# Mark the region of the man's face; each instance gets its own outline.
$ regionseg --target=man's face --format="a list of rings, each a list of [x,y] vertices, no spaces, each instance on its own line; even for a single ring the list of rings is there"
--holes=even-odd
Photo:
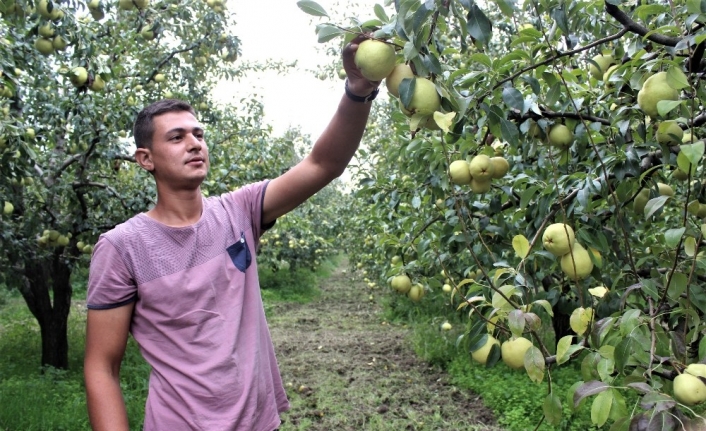
[[[209,165],[208,150],[204,137],[204,130],[195,117],[190,112],[183,111],[167,113],[153,118],[154,130],[152,142],[152,147],[149,151],[152,166],[143,166],[154,173],[156,181],[163,182],[165,186],[177,188],[184,187],[190,188],[200,185],[207,175]]]

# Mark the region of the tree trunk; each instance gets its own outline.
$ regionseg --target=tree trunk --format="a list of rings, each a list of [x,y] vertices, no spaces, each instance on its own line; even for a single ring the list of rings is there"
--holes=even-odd
[[[25,280],[24,287],[21,291],[29,309],[37,320],[40,328],[42,350],[41,355],[41,365],[64,369],[68,369],[68,346],[67,323],[70,310],[72,291],[70,280],[72,267],[61,252],[63,248],[55,250],[50,260],[34,260],[26,262],[24,266]]]

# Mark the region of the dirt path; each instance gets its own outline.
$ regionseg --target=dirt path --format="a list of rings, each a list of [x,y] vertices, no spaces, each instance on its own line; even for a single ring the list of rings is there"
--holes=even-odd
[[[369,292],[362,281],[356,281],[344,273],[345,261],[321,286],[321,298],[309,304],[278,304],[269,309],[268,317],[277,355],[292,407],[283,417],[284,422],[279,431],[304,430],[450,430],[496,430],[492,413],[485,408],[477,395],[459,390],[447,383],[447,375],[419,360],[406,342],[407,329],[384,323],[380,305],[368,300]]]

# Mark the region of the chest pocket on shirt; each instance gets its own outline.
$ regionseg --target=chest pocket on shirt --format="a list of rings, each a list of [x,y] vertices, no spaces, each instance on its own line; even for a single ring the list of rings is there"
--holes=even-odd
[[[227,248],[227,251],[233,263],[241,272],[245,272],[250,265],[252,259],[250,251],[247,242],[245,238],[244,232],[241,232],[241,236],[239,240],[235,243]]]

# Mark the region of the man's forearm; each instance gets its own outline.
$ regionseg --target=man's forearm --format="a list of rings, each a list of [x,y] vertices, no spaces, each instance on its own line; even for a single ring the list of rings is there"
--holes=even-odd
[[[317,164],[326,166],[328,171],[332,172],[334,177],[338,176],[343,172],[357,150],[363,135],[372,104],[353,101],[343,94],[336,111],[328,125],[314,146],[310,155]]]
[[[129,425],[124,401],[118,378],[108,375],[91,375],[87,372],[86,381],[87,402],[89,418],[93,431],[129,431]]]

